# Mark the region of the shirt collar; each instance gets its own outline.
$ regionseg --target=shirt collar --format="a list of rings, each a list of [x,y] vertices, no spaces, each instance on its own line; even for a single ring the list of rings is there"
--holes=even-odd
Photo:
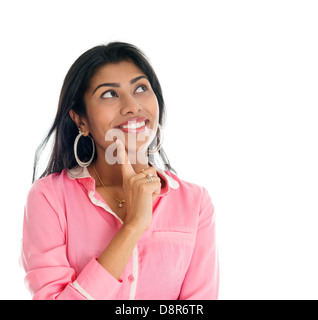
[[[89,174],[89,172],[86,167],[85,167],[76,166],[71,169],[68,169],[67,174],[68,172],[68,177],[71,179],[81,179],[81,182],[87,186],[91,189],[95,189],[95,181],[93,177]],[[177,189],[179,188],[179,184],[174,178],[169,175],[163,170],[153,164],[151,164],[156,170],[158,174],[159,175],[163,178],[165,182],[165,186],[162,188],[159,196],[165,196],[170,190],[171,189]]]

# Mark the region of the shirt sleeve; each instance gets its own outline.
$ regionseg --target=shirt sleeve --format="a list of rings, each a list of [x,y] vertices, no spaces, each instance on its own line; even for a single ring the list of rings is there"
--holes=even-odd
[[[117,299],[122,285],[121,281],[116,279],[103,268],[97,261],[95,257],[92,258],[78,275],[68,261],[66,241],[67,233],[67,226],[65,214],[54,196],[54,187],[49,188],[45,185],[37,181],[32,187],[28,195],[24,213],[23,236],[21,258],[23,266],[26,271],[25,282],[32,295],[33,299],[38,300],[79,300],[94,299],[98,300]]]
[[[214,300],[218,299],[219,287],[219,267],[217,246],[216,239],[215,216],[213,203],[206,189],[204,187],[201,200],[200,209],[199,221],[194,250],[191,261],[183,282],[179,297],[180,300]]]

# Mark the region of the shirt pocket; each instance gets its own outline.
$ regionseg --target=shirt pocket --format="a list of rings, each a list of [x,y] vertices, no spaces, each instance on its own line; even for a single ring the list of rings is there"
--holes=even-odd
[[[159,273],[162,273],[162,279],[164,279],[170,292],[169,299],[175,299],[178,297],[182,284],[184,278],[191,260],[192,255],[195,242],[195,230],[191,229],[183,228],[181,229],[159,229],[153,230],[153,239],[152,246],[158,265],[157,265],[160,269]]]
[[[189,245],[193,244],[195,235],[195,231],[193,229],[187,228],[183,228],[181,229],[170,229],[172,230],[166,229],[159,229],[153,230],[153,237],[154,241],[161,241],[164,243],[169,243],[172,245],[180,245],[184,244],[185,245]]]
[[[187,267],[189,261],[189,257],[191,257],[195,242],[195,230],[191,229],[184,229],[159,229],[153,230],[153,245],[156,247],[160,254],[162,259],[166,261],[168,259],[173,262],[175,266],[178,265],[183,268]]]

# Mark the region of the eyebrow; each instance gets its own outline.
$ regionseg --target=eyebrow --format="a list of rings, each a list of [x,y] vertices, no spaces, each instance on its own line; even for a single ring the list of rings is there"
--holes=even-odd
[[[94,95],[94,94],[99,88],[104,86],[113,87],[119,88],[120,86],[120,84],[118,83],[103,83],[99,85],[98,85],[93,92],[92,95]],[[139,76],[131,80],[130,83],[131,85],[135,83],[139,80],[143,78],[147,79],[148,81],[148,78],[147,77],[142,75],[143,76]]]

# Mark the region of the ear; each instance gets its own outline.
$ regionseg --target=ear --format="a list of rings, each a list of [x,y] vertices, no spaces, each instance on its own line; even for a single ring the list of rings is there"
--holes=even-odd
[[[79,115],[72,109],[69,112],[69,114],[71,118],[74,122],[76,124],[77,128],[83,132],[84,132],[84,136],[88,136],[89,134],[89,130],[85,118]]]

